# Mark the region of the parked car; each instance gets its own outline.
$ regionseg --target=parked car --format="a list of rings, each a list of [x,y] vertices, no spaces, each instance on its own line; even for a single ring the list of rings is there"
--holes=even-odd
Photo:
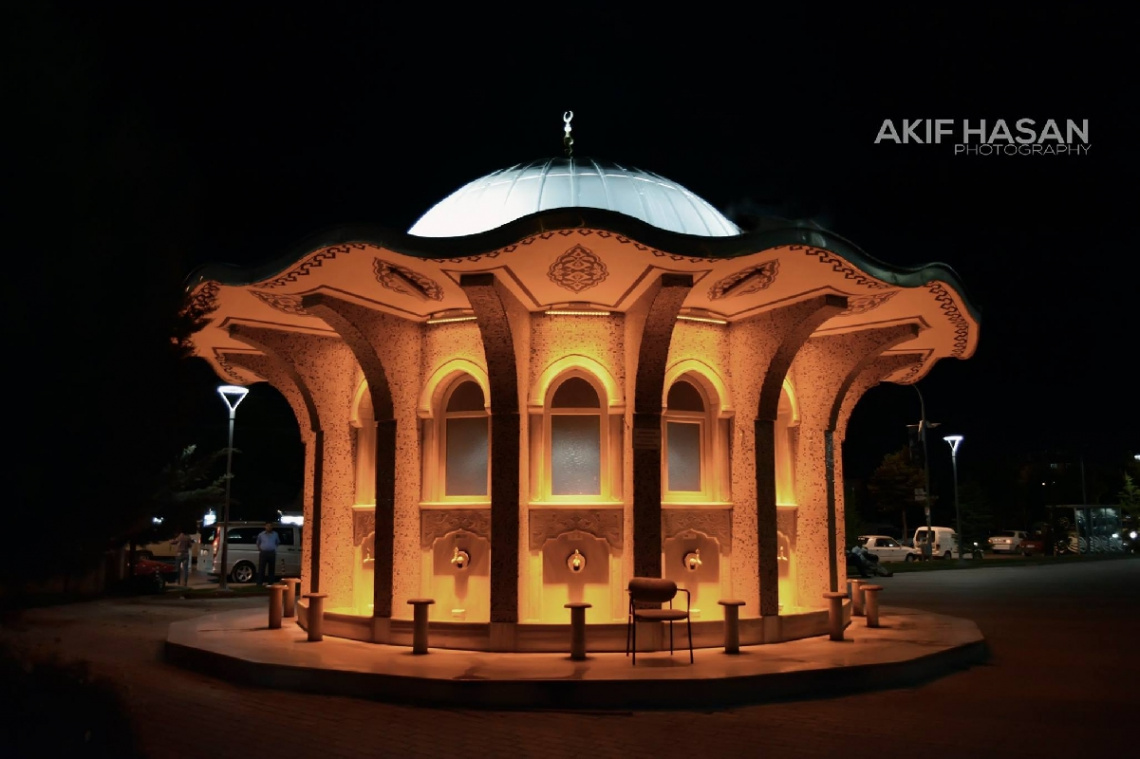
[[[227,561],[228,567],[227,578],[236,583],[248,583],[256,580],[259,556],[256,545],[257,535],[264,530],[266,521],[231,521],[228,526]],[[302,526],[283,523],[274,527],[280,539],[276,554],[276,564],[275,573],[277,577],[301,576]],[[213,547],[213,558],[210,575],[217,577],[221,571],[222,552],[220,542],[221,528],[215,532]]]
[[[1052,553],[1052,548],[1050,542],[1050,535],[1047,530],[1037,529],[1027,534],[1020,544],[1020,550],[1023,556],[1045,555]]]
[[[179,578],[176,565],[170,563],[136,555],[133,570],[132,580],[138,590],[149,592],[163,592],[168,583],[177,583]]]
[[[857,543],[862,546],[864,550],[878,557],[880,561],[885,562],[915,561],[921,558],[915,549],[903,545],[893,538],[885,535],[863,535],[857,537]]]
[[[933,558],[942,558],[949,559],[956,556],[960,558],[958,536],[952,528],[941,526],[934,526],[929,529],[932,534],[931,554]],[[915,530],[913,541],[916,549],[921,556],[922,548],[927,539],[928,531],[926,527],[921,527]]]
[[[1028,533],[1023,530],[1002,530],[996,535],[988,538],[987,542],[991,551],[995,553],[1018,553],[1022,552],[1022,542],[1028,538]]]
[[[1041,525],[1033,529],[1021,543],[1020,549],[1023,556],[1060,555],[1077,551],[1076,535],[1070,535],[1068,531],[1055,530],[1047,525]]]

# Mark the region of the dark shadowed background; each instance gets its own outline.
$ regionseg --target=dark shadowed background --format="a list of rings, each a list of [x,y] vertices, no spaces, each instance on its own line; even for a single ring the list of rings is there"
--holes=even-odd
[[[981,317],[980,347],[969,361],[944,360],[920,383],[929,419],[940,422],[930,450],[936,489],[948,482],[950,457],[941,434],[965,434],[958,462],[963,477],[987,475],[995,492],[1027,477],[1025,466],[1081,466],[1083,494],[1071,475],[1063,495],[1041,484],[1042,501],[1110,498],[1140,445],[1136,373],[1138,274],[1134,240],[1136,89],[1125,17],[1074,5],[1036,12],[909,7],[896,13],[774,6],[556,4],[547,6],[221,3],[62,3],[17,1],[7,9],[4,79],[8,116],[9,251],[5,310],[10,381],[18,388],[12,439],[25,443],[16,467],[26,509],[114,510],[122,483],[183,445],[224,446],[225,412],[210,376],[185,375],[161,353],[184,275],[204,262],[265,263],[307,235],[333,225],[361,222],[405,231],[432,205],[468,181],[511,164],[560,154],[563,111],[574,110],[575,153],[651,170],[682,184],[743,224],[757,213],[813,219],[884,262],[902,267],[944,261],[957,271]],[[884,119],[1089,120],[1089,153],[1081,156],[955,156],[950,145],[874,144]],[[296,498],[301,451],[288,407],[268,388],[257,388],[239,411],[236,493],[258,515]],[[843,454],[848,476],[857,481],[906,441],[906,426],[919,420],[918,396],[912,388],[884,385],[869,391],[853,415]]]

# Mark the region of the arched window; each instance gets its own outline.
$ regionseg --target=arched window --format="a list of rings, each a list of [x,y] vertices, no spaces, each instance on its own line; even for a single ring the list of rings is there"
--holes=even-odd
[[[597,390],[581,376],[570,376],[555,387],[549,403],[549,474],[550,492],[551,496],[602,496],[603,447],[602,408]]]
[[[693,374],[683,374],[669,388],[663,415],[662,482],[663,500],[677,502],[723,502],[729,499],[728,474],[728,420],[719,418],[717,400],[706,384]]]
[[[776,482],[777,504],[790,505],[796,504],[794,484],[794,450],[791,431],[796,424],[795,409],[788,385],[786,383],[781,392],[778,404],[777,418],[774,431],[775,458],[774,469]]]
[[[362,384],[357,393],[357,403],[351,419],[356,442],[355,491],[354,503],[361,505],[375,505],[375,485],[377,434],[371,395],[366,382]]]
[[[699,390],[687,381],[679,380],[670,388],[667,399],[666,430],[666,490],[670,492],[687,492],[698,494],[703,492],[703,440],[706,434],[706,404]]]
[[[440,480],[444,483],[443,496],[447,498],[464,497],[485,498],[489,492],[489,421],[482,387],[468,376],[455,381],[444,396],[442,420],[440,431],[439,461],[442,469]]]

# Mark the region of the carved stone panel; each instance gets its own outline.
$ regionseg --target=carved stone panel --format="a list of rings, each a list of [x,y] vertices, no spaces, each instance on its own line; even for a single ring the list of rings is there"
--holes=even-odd
[[[462,529],[490,541],[491,529],[490,508],[484,509],[437,509],[421,511],[421,548],[427,549],[436,540],[454,531]]]
[[[366,509],[353,509],[353,539],[354,545],[360,545],[363,538],[370,533],[375,533],[375,511],[373,507]]]
[[[618,509],[575,509],[571,510],[531,509],[529,517],[529,550],[540,550],[544,543],[563,534],[577,530],[605,540],[614,551],[620,552],[622,548],[622,511]]]
[[[717,540],[723,551],[727,551],[731,545],[731,510],[727,509],[707,510],[666,509],[662,513],[663,539],[675,538],[685,531],[692,531],[701,533]]]
[[[711,286],[707,296],[711,300],[715,300],[758,292],[769,288],[777,277],[779,270],[779,260],[772,260],[737,271],[720,279]]]
[[[576,244],[559,256],[549,269],[548,276],[554,283],[577,294],[584,290],[595,286],[607,278],[609,272],[599,256],[584,246]]]
[[[387,289],[424,300],[441,301],[444,296],[441,286],[431,278],[400,265],[377,258],[373,260],[373,271],[377,282]]]

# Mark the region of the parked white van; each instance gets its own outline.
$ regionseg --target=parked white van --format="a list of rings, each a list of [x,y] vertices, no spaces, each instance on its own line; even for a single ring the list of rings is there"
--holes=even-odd
[[[258,534],[264,531],[266,522],[244,521],[230,521],[229,526],[227,551],[228,579],[236,583],[252,582],[256,580],[259,555],[256,543]],[[301,572],[302,530],[301,525],[282,524],[273,526],[280,540],[276,553],[275,575],[278,579],[291,576],[299,577]],[[212,575],[218,575],[221,563],[220,524],[218,524],[214,540]]]
[[[960,558],[958,536],[952,528],[940,526],[933,526],[929,529],[932,534],[932,547],[931,554],[933,558]],[[923,544],[927,541],[928,531],[926,527],[921,527],[915,530],[913,541],[915,550],[924,555]]]

